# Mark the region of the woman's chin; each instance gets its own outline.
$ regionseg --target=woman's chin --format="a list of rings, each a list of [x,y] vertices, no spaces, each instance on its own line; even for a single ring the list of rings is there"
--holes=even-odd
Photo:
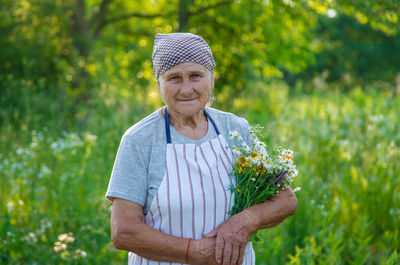
[[[205,106],[199,104],[198,101],[193,100],[192,102],[186,102],[182,104],[180,104],[175,108],[175,112],[183,116],[193,116],[197,114],[203,110]]]

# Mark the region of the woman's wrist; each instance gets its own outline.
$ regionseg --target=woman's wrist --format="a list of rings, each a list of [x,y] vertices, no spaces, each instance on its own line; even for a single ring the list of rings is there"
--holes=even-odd
[[[204,239],[196,240],[192,239],[190,245],[188,249],[188,262],[189,264],[198,265],[207,263],[211,256],[214,256],[215,244],[215,238],[202,238]]]
[[[260,222],[258,217],[257,214],[252,211],[253,210],[248,208],[239,213],[239,214],[243,215],[243,219],[241,220],[245,220],[245,229],[249,232],[247,233],[252,234],[256,232],[260,229]]]
[[[187,246],[185,260],[186,264],[190,263],[188,262],[188,258],[189,250],[192,239],[193,238],[189,238]]]

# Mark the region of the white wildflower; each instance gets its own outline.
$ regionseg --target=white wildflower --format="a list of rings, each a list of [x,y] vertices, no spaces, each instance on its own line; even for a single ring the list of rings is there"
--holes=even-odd
[[[87,254],[84,250],[78,249],[75,251],[75,258],[84,258],[88,255]]]
[[[42,165],[41,169],[38,175],[39,178],[42,178],[51,174],[52,171],[45,165]]]
[[[40,223],[40,230],[39,230],[42,235],[45,231],[47,229],[52,227],[52,223],[50,221],[46,220],[41,220]]]
[[[246,153],[250,153],[251,151],[250,147],[245,143],[241,144],[243,145],[243,148]]]
[[[67,247],[67,245],[63,243],[58,241],[59,242],[55,242],[54,250],[57,252],[62,251],[60,250],[65,250]]]
[[[29,232],[26,236],[22,237],[21,236],[21,241],[24,241],[29,243],[33,243],[33,244],[37,242],[37,240],[36,236],[33,232]]]
[[[15,209],[14,204],[14,203],[10,201],[10,202],[7,203],[7,207],[8,211],[13,211]]]
[[[32,243],[36,243],[37,241],[36,235],[32,232],[29,232],[28,237],[31,241]]]
[[[51,149],[56,150],[58,149],[58,142],[53,142],[50,146]]]
[[[60,234],[58,237],[59,242],[60,241],[69,242],[74,242],[75,238],[74,238],[72,233],[71,232],[67,234],[67,233]]]
[[[297,192],[301,190],[301,187],[295,187],[293,190],[293,192]]]
[[[65,241],[67,238],[68,236],[65,232],[64,234],[60,234],[58,237],[58,240],[63,241]]]
[[[270,164],[268,164],[264,163],[263,166],[263,167],[265,170],[269,170],[270,168]]]
[[[98,137],[95,135],[93,135],[89,133],[88,133],[86,134],[85,135],[85,139],[88,141],[96,141]]]
[[[236,139],[240,141],[243,141],[243,139],[238,131],[234,130],[235,131],[230,131],[229,134],[229,138],[232,139]]]
[[[24,153],[24,149],[23,148],[19,148],[16,150],[16,154],[19,155],[23,154]]]
[[[240,156],[241,154],[240,150],[239,150],[235,148],[232,150],[233,155],[236,157],[236,158]]]

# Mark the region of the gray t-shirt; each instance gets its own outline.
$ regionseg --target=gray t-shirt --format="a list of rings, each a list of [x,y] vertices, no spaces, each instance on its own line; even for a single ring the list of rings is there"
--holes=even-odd
[[[134,125],[125,132],[122,138],[115,161],[106,195],[107,200],[115,197],[125,199],[139,204],[144,207],[144,213],[147,213],[154,197],[162,181],[165,172],[166,160],[166,143],[165,121],[160,108],[156,111]],[[228,135],[230,131],[238,131],[246,142],[250,144],[250,137],[248,131],[249,124],[245,119],[237,117],[236,115],[211,108],[205,108],[216,124],[217,128],[229,144],[230,140]],[[203,138],[196,140],[185,137],[175,130],[173,126],[170,127],[171,137],[172,144],[181,144],[190,143],[198,145],[217,137],[217,135],[209,119],[207,133]],[[240,143],[234,143],[236,146]]]

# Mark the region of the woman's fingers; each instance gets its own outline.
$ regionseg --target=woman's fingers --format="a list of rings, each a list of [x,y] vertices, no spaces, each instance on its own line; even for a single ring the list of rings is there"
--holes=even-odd
[[[224,243],[223,257],[222,264],[225,265],[231,265],[231,261],[232,251],[233,250],[232,247],[233,247],[232,242],[226,241]]]
[[[248,240],[250,236],[250,231],[248,228],[249,219],[246,215],[242,214],[237,214],[232,217],[223,223],[216,229],[207,235],[207,237],[214,235],[214,232],[216,232],[215,259],[219,263],[225,265],[240,265],[243,263],[245,248],[247,244]]]
[[[233,244],[232,247],[232,251],[231,260],[230,264],[233,265],[237,265],[238,260],[240,252],[240,245],[238,244]]]
[[[218,265],[218,264],[215,260],[214,256],[210,257],[210,258],[206,264],[207,265]]]
[[[215,259],[217,262],[217,263],[221,264],[222,260],[222,258],[224,251],[224,240],[223,238],[219,233],[216,238],[215,247]]]
[[[239,255],[237,263],[237,265],[241,265],[243,263],[245,250],[247,245],[247,243],[241,246],[240,247]]]

